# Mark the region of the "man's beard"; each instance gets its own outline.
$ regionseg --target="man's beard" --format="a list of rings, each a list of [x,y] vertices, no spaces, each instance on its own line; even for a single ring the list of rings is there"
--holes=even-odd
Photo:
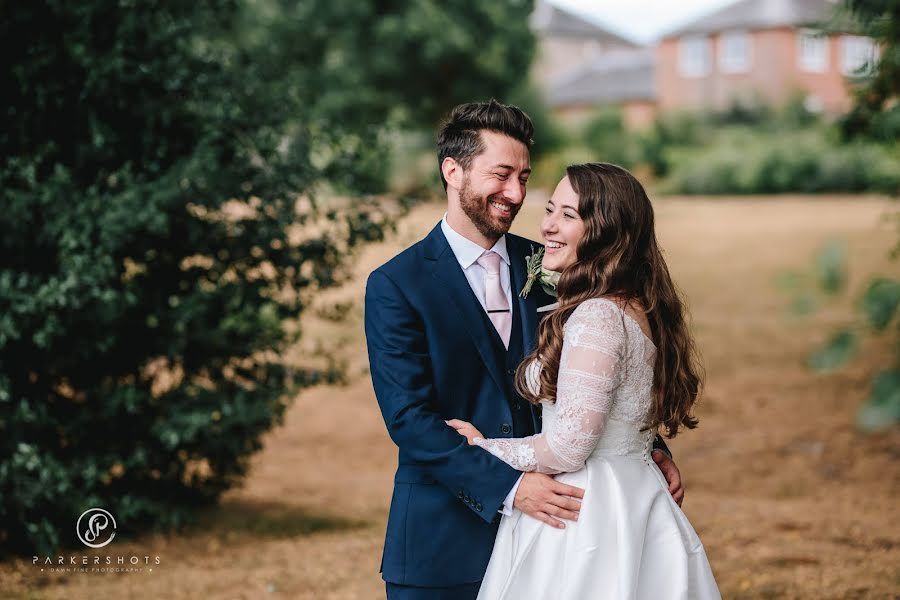
[[[498,239],[508,232],[519,208],[517,205],[511,205],[511,214],[507,217],[491,218],[489,202],[492,196],[486,199],[471,190],[468,179],[466,179],[459,193],[460,204],[463,211],[475,226],[478,231],[488,239]]]

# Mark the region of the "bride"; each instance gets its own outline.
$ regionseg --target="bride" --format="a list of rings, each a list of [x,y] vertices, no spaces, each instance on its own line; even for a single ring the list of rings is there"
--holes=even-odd
[[[570,166],[548,203],[541,230],[545,240],[544,269],[561,272],[558,285],[559,306],[541,322],[537,346],[516,371],[516,388],[524,398],[543,406],[543,432],[526,438],[485,439],[472,424],[455,419],[447,422],[472,444],[482,447],[518,470],[557,474],[557,480],[585,489],[578,520],[556,529],[517,510],[502,520],[478,599],[703,599],[720,597],[702,544],[683,512],[668,493],[666,481],[650,456],[654,434],[660,426],[671,438],[682,428],[695,428],[698,422],[690,413],[700,389],[699,370],[682,305],[655,238],[653,209],[642,186],[629,172],[617,166],[599,163]]]

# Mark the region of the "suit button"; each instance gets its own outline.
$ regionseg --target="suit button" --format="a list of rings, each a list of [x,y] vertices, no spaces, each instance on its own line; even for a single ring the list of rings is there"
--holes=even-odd
[[[502,424],[500,429],[502,434],[509,434],[513,431],[511,425],[505,423],[503,424]]]
[[[507,371],[507,375],[512,376],[516,375],[515,374],[515,369],[508,369]]]
[[[481,512],[483,508],[482,504],[480,503],[476,503],[475,505],[475,509],[479,512]]]
[[[465,495],[463,499],[465,503],[470,504],[471,504],[471,498],[467,495]]]
[[[458,494],[457,493],[459,499],[464,499],[464,493],[461,491],[459,491]]]

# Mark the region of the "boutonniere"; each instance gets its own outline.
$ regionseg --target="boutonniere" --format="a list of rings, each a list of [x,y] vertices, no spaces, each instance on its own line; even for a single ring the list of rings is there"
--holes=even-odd
[[[543,247],[526,258],[526,268],[527,278],[524,286],[519,295],[525,299],[536,281],[538,282],[547,294],[554,297],[557,297],[557,287],[560,276],[559,272],[551,271],[544,269],[542,265],[542,260],[544,253]]]

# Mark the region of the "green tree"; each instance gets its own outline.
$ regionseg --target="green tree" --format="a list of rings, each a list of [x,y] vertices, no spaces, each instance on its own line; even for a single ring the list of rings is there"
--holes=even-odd
[[[47,0],[6,5],[0,26],[2,110],[0,114],[0,523],[0,550],[48,552],[73,542],[74,519],[89,506],[111,509],[124,532],[181,525],[193,507],[213,500],[242,476],[263,432],[281,419],[292,391],[334,375],[327,370],[288,368],[279,356],[295,338],[282,324],[300,314],[310,293],[341,280],[347,258],[357,244],[381,237],[393,214],[374,198],[387,181],[386,134],[396,127],[430,125],[454,103],[504,94],[524,77],[534,46],[526,22],[531,2],[307,0],[92,1],[72,3]]]
[[[845,327],[833,332],[824,345],[811,354],[808,360],[809,368],[819,372],[829,372],[840,368],[855,358],[859,351],[860,339],[867,336],[893,336],[893,356],[873,377],[869,395],[857,414],[857,426],[864,431],[872,431],[890,427],[900,422],[900,279],[888,276],[876,276],[868,282],[857,303],[857,318]],[[792,308],[794,313],[801,316],[807,315],[831,298],[846,296],[849,269],[843,244],[831,240],[816,255],[812,279],[796,274],[787,275],[782,282],[787,288],[796,292]],[[817,284],[804,290],[798,286],[805,279],[814,280]],[[900,215],[894,215],[899,226]]]
[[[874,39],[879,49],[879,56],[871,66],[872,74],[859,83],[856,91],[854,108],[844,118],[842,124],[845,134],[849,136],[864,134],[896,144],[900,136],[900,19],[900,0],[845,0],[845,6],[860,25],[864,33]],[[859,304],[867,328],[878,334],[892,334],[894,351],[891,363],[874,376],[869,397],[858,413],[857,425],[865,430],[874,430],[900,423],[900,316],[900,279],[893,277],[876,277],[869,282]],[[858,328],[836,332],[826,346],[813,355],[811,361],[813,366],[820,369],[828,369],[840,366],[853,356],[856,337],[860,334]],[[900,252],[899,242],[891,254],[895,260]],[[900,225],[900,215],[895,213],[894,217]]]
[[[860,78],[856,86],[854,107],[841,121],[846,136],[868,135],[876,138],[895,141],[900,137],[900,105],[897,101],[900,96],[900,0],[844,0],[845,8],[859,25],[863,33],[873,39],[878,47],[879,53],[873,64],[868,66],[873,75]]]

